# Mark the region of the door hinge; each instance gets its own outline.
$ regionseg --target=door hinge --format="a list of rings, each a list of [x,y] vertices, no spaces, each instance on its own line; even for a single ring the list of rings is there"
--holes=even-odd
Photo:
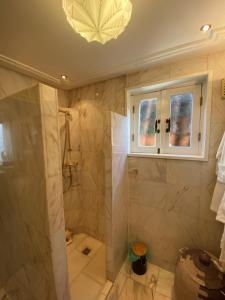
[[[203,104],[203,96],[201,96],[200,99],[200,106],[204,105]]]
[[[132,107],[133,115],[135,112],[135,106]]]
[[[201,141],[201,133],[199,131],[198,136],[198,141]]]
[[[132,141],[134,141],[134,139],[135,135],[133,133],[132,135]]]
[[[160,154],[160,148],[158,148],[157,151],[158,154]]]

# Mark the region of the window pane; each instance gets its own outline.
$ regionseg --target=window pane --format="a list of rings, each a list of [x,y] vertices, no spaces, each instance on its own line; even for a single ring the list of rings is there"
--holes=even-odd
[[[170,134],[170,138],[169,140],[170,146],[185,147],[190,147],[191,145],[192,118],[193,102],[193,97],[192,93],[187,93],[179,95],[174,95],[170,97],[171,124]]]
[[[140,105],[139,122],[139,145],[142,146],[155,146],[156,144],[155,126],[156,116],[156,106],[157,100],[155,97],[154,99],[141,101]]]

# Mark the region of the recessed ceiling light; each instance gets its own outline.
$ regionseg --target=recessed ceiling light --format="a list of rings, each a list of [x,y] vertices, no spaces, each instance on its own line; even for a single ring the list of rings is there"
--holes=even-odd
[[[206,32],[210,30],[211,29],[211,25],[209,24],[204,24],[200,29],[201,31]]]
[[[62,74],[61,77],[62,80],[67,80],[68,76],[64,74]]]

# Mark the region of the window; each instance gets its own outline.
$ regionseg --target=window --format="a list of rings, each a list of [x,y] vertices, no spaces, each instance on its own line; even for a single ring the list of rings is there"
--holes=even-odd
[[[144,88],[136,89],[134,93],[130,95],[130,100],[129,104],[130,110],[130,133],[131,138],[130,145],[130,153],[167,156],[178,156],[182,157],[187,156],[203,157],[204,153],[206,129],[204,126],[206,123],[207,106],[203,96],[205,95],[205,83],[193,82],[183,84],[177,84],[175,88],[171,83],[156,92],[147,92]],[[145,92],[140,93],[141,90]]]

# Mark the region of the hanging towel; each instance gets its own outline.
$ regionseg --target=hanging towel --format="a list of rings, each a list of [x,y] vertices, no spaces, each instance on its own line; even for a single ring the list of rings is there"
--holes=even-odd
[[[216,170],[217,176],[217,181],[222,182],[220,183],[225,183],[225,132],[224,134],[219,147],[217,153],[216,157],[218,161],[217,164],[217,172]]]
[[[214,192],[212,200],[211,207],[209,208],[215,212],[217,212],[216,220],[224,224],[224,229],[221,241],[220,247],[221,249],[220,262],[223,269],[225,272],[225,133],[224,133],[216,155],[217,161],[217,167],[216,171],[217,177],[217,181]]]
[[[225,193],[224,193],[217,212],[216,220],[225,224]]]
[[[217,182],[214,191],[210,208],[212,211],[217,212],[224,194],[225,190],[225,133],[224,133],[220,144],[216,155],[217,161],[216,173],[217,177]]]
[[[224,270],[225,270],[225,226],[224,229],[222,237],[220,246],[221,250],[220,260],[219,258],[219,260],[222,265]]]
[[[224,271],[225,271],[225,193],[224,193],[220,204],[218,210],[216,218],[216,220],[224,224],[224,229],[220,245],[221,251],[220,258],[219,260],[222,266]]]
[[[222,199],[225,192],[225,183],[217,182],[215,187],[212,200],[210,208],[211,210],[217,213],[218,210],[221,202],[221,198]]]

